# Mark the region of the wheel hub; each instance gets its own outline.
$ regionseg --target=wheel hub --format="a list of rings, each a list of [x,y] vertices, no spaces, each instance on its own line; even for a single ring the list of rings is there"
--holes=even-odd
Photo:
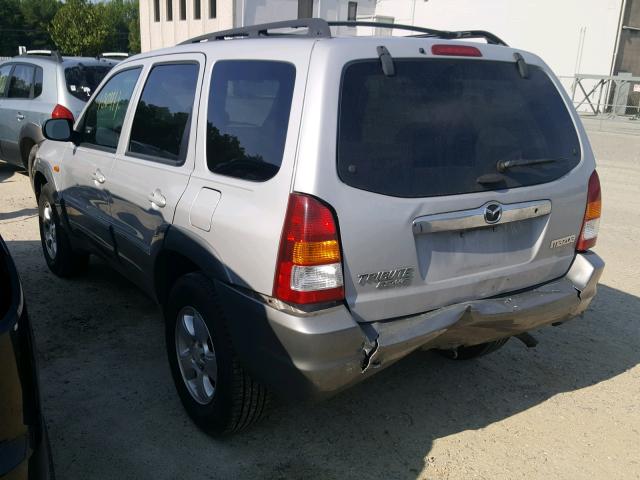
[[[211,402],[215,394],[217,378],[217,361],[211,335],[201,314],[194,307],[186,306],[178,313],[175,336],[177,360],[184,383],[192,397],[199,403],[205,405]]]
[[[49,202],[45,202],[43,208],[42,217],[43,239],[45,248],[50,258],[55,260],[57,253],[57,238],[56,225],[55,223],[53,209]]]

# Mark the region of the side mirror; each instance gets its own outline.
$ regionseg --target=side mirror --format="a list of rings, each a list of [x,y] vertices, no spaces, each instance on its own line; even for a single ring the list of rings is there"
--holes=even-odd
[[[49,119],[45,121],[42,130],[44,137],[49,140],[64,142],[73,141],[75,137],[73,129],[73,123],[70,119],[60,118],[58,119]]]

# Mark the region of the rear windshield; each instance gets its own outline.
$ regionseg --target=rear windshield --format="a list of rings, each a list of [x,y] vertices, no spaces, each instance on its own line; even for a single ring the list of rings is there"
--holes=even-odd
[[[541,69],[530,65],[528,78],[521,78],[515,63],[454,59],[394,59],[396,74],[390,77],[384,75],[378,60],[357,61],[346,66],[343,76],[340,104],[337,154],[339,175],[343,182],[357,188],[397,197],[423,197],[466,193],[539,184],[559,178],[577,165],[580,159],[579,141],[571,118],[555,86]],[[550,160],[546,163],[513,166],[499,173],[498,165],[511,160],[520,162]]]
[[[65,69],[65,78],[68,91],[75,97],[86,102],[91,96],[95,89],[113,66],[107,66],[99,65],[93,66],[77,65]]]

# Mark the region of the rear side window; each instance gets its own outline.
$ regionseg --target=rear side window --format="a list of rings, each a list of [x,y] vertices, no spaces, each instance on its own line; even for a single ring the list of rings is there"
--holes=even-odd
[[[129,152],[147,157],[166,160],[172,163],[180,163],[184,160],[188,144],[188,132],[195,96],[199,67],[195,62],[185,64],[168,64],[154,66],[150,72],[137,107],[132,126],[129,148]]]
[[[18,64],[15,67],[11,76],[9,86],[7,97],[12,98],[26,98],[24,99],[31,98],[34,79],[35,68],[31,65]]]
[[[9,76],[11,72],[12,64],[0,66],[0,97],[3,97],[9,82]]]
[[[128,105],[140,73],[140,67],[119,72],[109,79],[87,108],[83,121],[82,134],[82,142],[91,144],[113,152],[117,147]]]
[[[207,127],[207,158],[208,168],[215,173],[255,181],[264,181],[273,177],[280,170],[287,133],[295,76],[295,68],[292,64],[274,61],[242,60],[218,61],[214,67],[211,80]]]
[[[64,72],[67,89],[70,94],[79,99],[86,102],[109,71],[111,70],[112,66],[101,65],[89,66],[79,64],[72,67],[65,68]]]
[[[379,61],[360,61],[347,65],[343,74],[340,107],[337,152],[338,172],[342,182],[357,188],[397,197],[424,197],[466,193],[539,184],[557,179],[575,167],[580,159],[580,146],[573,122],[559,93],[546,74],[539,67],[529,66],[529,78],[523,79],[513,63],[456,59],[394,59],[397,74],[389,78],[383,74]],[[497,169],[498,162],[510,160],[541,160],[555,160],[550,163],[513,167],[501,173]],[[493,183],[485,183],[488,177]]]

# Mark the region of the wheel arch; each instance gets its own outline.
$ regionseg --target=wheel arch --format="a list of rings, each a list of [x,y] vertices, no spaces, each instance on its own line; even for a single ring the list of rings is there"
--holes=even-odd
[[[200,271],[214,281],[230,282],[230,276],[227,268],[206,243],[191,232],[176,226],[170,226],[166,233],[162,248],[158,253],[154,262],[153,287],[156,299],[160,304],[164,304],[173,285],[178,278],[190,272]]]
[[[26,164],[29,153],[33,145],[41,143],[44,139],[41,128],[40,126],[33,123],[29,123],[23,127],[20,133],[19,141],[20,157],[26,168]]]

